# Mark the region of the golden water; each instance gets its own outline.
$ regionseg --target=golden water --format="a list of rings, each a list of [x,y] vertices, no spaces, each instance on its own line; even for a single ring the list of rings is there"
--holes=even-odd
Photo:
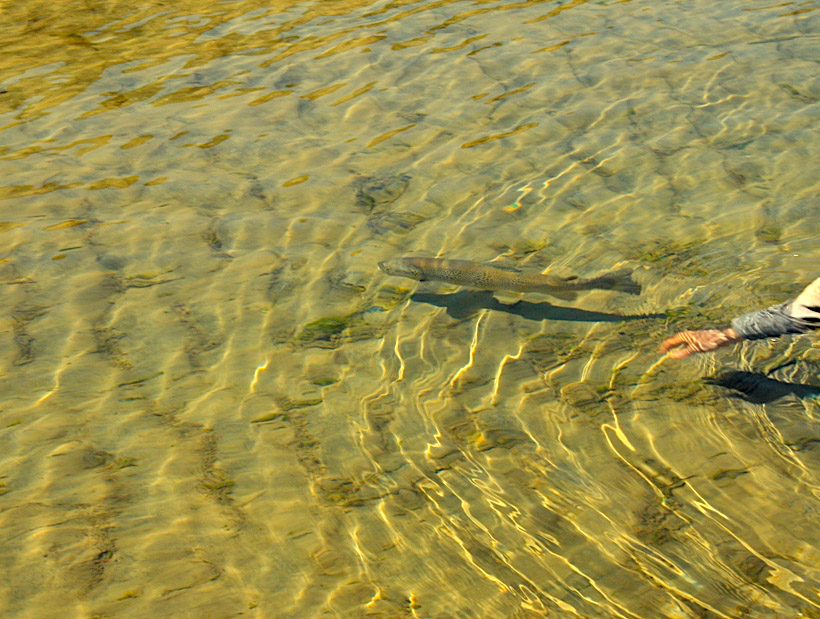
[[[2,617],[820,617],[820,409],[806,385],[819,384],[820,352],[810,336],[747,344],[677,363],[655,353],[662,337],[684,328],[726,324],[735,315],[789,298],[815,276],[820,228],[820,11],[816,2],[720,1],[227,1],[0,0],[0,608]],[[379,260],[409,254],[489,261],[585,277],[629,266],[644,289],[639,297],[595,290],[570,301],[535,295],[515,298],[384,276],[375,267]],[[703,380],[735,369],[779,380],[782,393],[755,399]]]

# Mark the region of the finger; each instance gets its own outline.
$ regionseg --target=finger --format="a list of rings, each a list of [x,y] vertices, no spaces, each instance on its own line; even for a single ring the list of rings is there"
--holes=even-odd
[[[682,359],[694,354],[695,351],[688,347],[684,347],[673,350],[668,353],[669,357],[673,359]]]
[[[687,336],[687,332],[679,332],[673,336],[666,339],[662,343],[660,348],[661,352],[666,352],[670,349],[680,345],[688,343]]]

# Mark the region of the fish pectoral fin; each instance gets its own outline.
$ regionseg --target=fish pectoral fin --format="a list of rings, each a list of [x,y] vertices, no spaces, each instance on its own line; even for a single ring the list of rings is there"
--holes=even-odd
[[[551,296],[564,300],[571,301],[575,300],[577,297],[577,293],[572,291],[550,291],[548,294]]]
[[[522,295],[507,291],[495,291],[492,296],[500,303],[504,305],[510,306],[514,305],[518,303],[522,300]]]

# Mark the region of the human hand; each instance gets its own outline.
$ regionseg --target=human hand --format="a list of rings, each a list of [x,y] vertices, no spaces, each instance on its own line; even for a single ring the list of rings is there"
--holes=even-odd
[[[670,358],[681,359],[696,353],[711,351],[743,339],[731,328],[725,329],[711,329],[680,332],[662,342],[659,352],[669,352]]]

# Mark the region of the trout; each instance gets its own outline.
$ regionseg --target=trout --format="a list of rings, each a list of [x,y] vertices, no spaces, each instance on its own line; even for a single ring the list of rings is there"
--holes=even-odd
[[[419,257],[401,257],[378,263],[379,269],[389,275],[404,277],[420,281],[438,281],[485,290],[519,292],[537,292],[565,298],[575,292],[593,289],[614,290],[630,294],[640,294],[641,287],[631,279],[631,271],[626,269],[587,279],[572,276],[564,278],[538,273],[525,274],[514,270],[508,270],[470,261]]]

